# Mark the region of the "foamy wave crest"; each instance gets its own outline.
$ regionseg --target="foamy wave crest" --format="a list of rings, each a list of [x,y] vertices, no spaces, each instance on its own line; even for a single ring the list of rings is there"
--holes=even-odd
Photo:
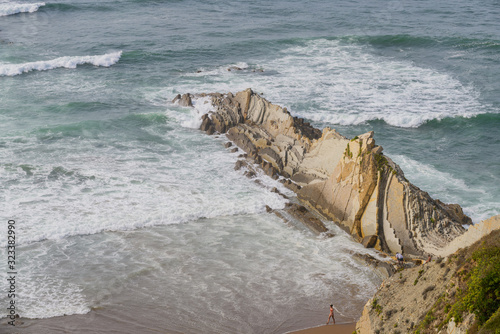
[[[417,127],[431,120],[452,117],[471,117],[486,112],[487,106],[480,104],[478,91],[473,87],[464,85],[458,80],[447,73],[415,65],[413,62],[375,55],[369,46],[335,40],[319,39],[285,49],[270,59],[256,59],[252,64],[242,67],[242,71],[226,71],[234,64],[230,64],[211,70],[205,70],[185,76],[185,87],[175,86],[178,91],[192,91],[193,86],[197,86],[200,92],[217,91],[221,92],[230,91],[234,92],[250,87],[258,92],[265,92],[265,97],[274,103],[287,107],[295,115],[323,123],[347,125],[359,124],[374,120],[382,120],[391,125],[401,127]],[[200,84],[199,76],[207,77],[206,83]]]
[[[214,107],[212,105],[210,96],[204,96],[206,97],[192,98],[193,108],[182,108],[185,110],[167,110],[167,114],[175,119],[184,127],[188,128],[197,129],[201,126],[202,122],[201,116],[210,112],[214,111]],[[178,103],[173,104],[178,106]]]
[[[44,61],[31,62],[20,64],[0,64],[0,76],[14,76],[33,71],[44,71],[59,68],[64,68],[73,69],[80,65],[87,64],[91,64],[95,66],[99,66],[108,67],[113,65],[118,62],[122,54],[122,50],[117,52],[96,56],[69,56],[57,58],[52,60]]]
[[[22,237],[17,241],[20,246],[48,239],[57,240],[78,235],[90,235],[106,231],[122,231],[160,225],[173,225],[191,222],[199,219],[265,212],[266,205],[276,209],[283,209],[287,200],[246,178],[242,178],[241,171],[235,171],[234,166],[238,153],[228,154],[220,140],[209,140],[179,126],[161,134],[163,143],[148,143],[145,148],[135,142],[127,146],[138,158],[123,160],[122,146],[117,150],[110,147],[94,148],[94,141],[79,142],[79,148],[75,149],[71,140],[58,142],[56,150],[63,155],[42,165],[27,165],[20,161],[16,162],[18,168],[0,164],[0,184],[12,179],[23,179],[1,196],[9,210],[5,215],[17,217],[26,213],[23,218],[27,223],[23,228]],[[154,147],[168,153],[169,159],[161,158],[158,163],[144,164],[144,160],[157,159],[157,154],[150,150]],[[15,149],[3,151],[6,161],[25,160]],[[6,229],[0,229],[0,246],[7,240]],[[37,145],[38,140],[33,139],[32,144]],[[62,157],[66,165],[61,166]]]
[[[20,13],[31,13],[36,12],[39,8],[40,7],[45,6],[45,3],[33,3],[29,4],[13,3],[0,3],[0,16],[5,16],[12,15]]]
[[[451,117],[470,117],[479,113],[484,109],[477,99],[478,93],[472,87],[468,87],[446,73],[439,72],[433,69],[420,67],[410,62],[374,55],[368,47],[355,44],[344,44],[339,41],[316,40],[308,43],[304,46],[294,47],[286,50],[287,55],[280,59],[280,63],[272,64],[290,79],[284,81],[292,96],[303,96],[305,91],[306,95],[311,101],[302,115],[315,121],[346,125],[357,124],[372,120],[380,119],[391,125],[401,127],[417,127],[430,120]],[[303,106],[303,101],[296,101],[297,106]]]

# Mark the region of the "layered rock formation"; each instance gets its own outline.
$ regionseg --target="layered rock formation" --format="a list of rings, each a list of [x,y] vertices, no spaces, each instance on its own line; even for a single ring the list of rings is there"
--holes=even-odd
[[[465,231],[462,225],[472,223],[458,205],[448,205],[434,199],[408,181],[399,167],[388,157],[382,153],[382,147],[376,146],[372,131],[349,140],[330,128],[318,130],[302,119],[292,116],[286,109],[273,104],[248,89],[235,94],[208,94],[215,111],[203,115],[201,129],[209,134],[218,133],[224,134],[247,153],[247,157],[258,163],[269,176],[277,178],[295,192],[302,203],[343,227],[367,247],[373,247],[386,252],[400,252],[413,255],[438,254],[443,247]],[[186,94],[175,99],[185,105],[190,105],[192,95]]]
[[[469,227],[469,229],[463,234],[458,237],[441,249],[437,251],[438,255],[443,256],[447,256],[454,253],[460,249],[471,245],[477,241],[487,236],[496,230],[500,230],[500,215],[496,215],[479,223]]]

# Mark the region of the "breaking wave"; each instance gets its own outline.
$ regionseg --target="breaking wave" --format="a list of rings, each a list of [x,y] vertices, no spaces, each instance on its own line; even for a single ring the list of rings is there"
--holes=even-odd
[[[97,66],[109,67],[118,62],[122,54],[122,51],[96,56],[67,56],[45,61],[40,61],[17,64],[0,64],[0,76],[14,76],[33,71],[44,71],[59,68],[64,68],[73,69],[77,67],[77,65],[90,64]]]
[[[250,64],[242,63],[236,64],[238,71],[228,71],[234,64],[230,64],[214,68],[201,68],[198,72],[184,75],[185,87],[175,86],[181,92],[192,91],[193,86],[200,87],[200,92],[213,91],[238,91],[250,87],[258,92],[265,92],[265,97],[274,103],[287,107],[295,115],[309,119],[322,125],[355,125],[380,120],[397,127],[418,127],[432,120],[461,117],[468,118],[487,113],[489,108],[480,102],[479,93],[474,86],[464,84],[450,74],[430,68],[422,67],[408,61],[381,56],[373,52],[373,48],[360,43],[356,40],[335,40],[319,39],[299,43],[286,48],[271,59],[255,59]],[[205,78],[205,82],[200,82],[200,78]]]
[[[45,3],[33,3],[29,4],[15,3],[0,3],[0,16],[7,16],[16,14],[21,13],[31,13],[36,12],[39,8],[40,7],[45,6]]]

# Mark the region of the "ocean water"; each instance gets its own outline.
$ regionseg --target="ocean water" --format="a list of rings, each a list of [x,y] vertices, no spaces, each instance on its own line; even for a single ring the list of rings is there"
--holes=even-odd
[[[266,204],[279,211],[287,201],[269,190],[281,185],[261,174],[257,183],[232,168],[239,155],[224,148],[225,138],[208,136],[196,129],[207,106],[199,100],[195,109],[177,107],[170,102],[177,93],[236,92],[249,87],[274,103],[287,107],[293,114],[310,120],[316,127],[333,127],[349,138],[374,129],[377,144],[402,167],[408,180],[444,202],[460,204],[475,223],[500,213],[500,25],[500,3],[491,0],[472,2],[458,0],[440,3],[433,1],[265,1],[243,2],[171,0],[45,1],[0,1],[0,196],[3,222],[0,229],[1,291],[7,291],[7,220],[16,220],[17,311],[21,316],[34,319],[88,313],[92,310],[119,310],[124,319],[145,311],[157,328],[192,333],[279,333],[323,323],[333,302],[339,322],[355,321],[382,279],[351,254],[375,252],[363,249],[341,230],[327,221],[336,237],[317,236],[295,225],[290,227],[264,209]],[[1,315],[5,315],[9,300],[4,292],[0,293]]]

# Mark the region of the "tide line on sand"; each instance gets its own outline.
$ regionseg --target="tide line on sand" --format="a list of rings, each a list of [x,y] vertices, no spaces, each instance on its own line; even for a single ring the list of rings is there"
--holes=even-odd
[[[356,327],[356,323],[350,323],[346,324],[324,325],[307,329],[291,332],[288,334],[352,334]]]

